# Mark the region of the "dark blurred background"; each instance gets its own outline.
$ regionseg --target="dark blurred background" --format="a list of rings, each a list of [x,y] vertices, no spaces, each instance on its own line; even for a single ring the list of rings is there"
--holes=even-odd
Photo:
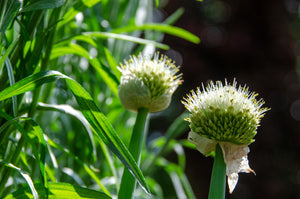
[[[256,176],[249,174],[241,174],[236,188],[230,196],[227,192],[227,198],[250,198],[300,198],[300,96],[299,71],[297,59],[300,54],[298,43],[300,32],[299,3],[295,0],[205,0],[201,2],[194,0],[170,0],[163,9],[164,14],[168,16],[181,7],[185,8],[185,13],[175,25],[190,31],[200,37],[201,45],[195,45],[171,36],[166,36],[164,42],[170,45],[172,50],[168,52],[170,57],[175,57],[182,68],[184,82],[176,95],[184,96],[191,90],[210,80],[223,80],[227,78],[230,82],[235,77],[239,84],[247,84],[251,91],[257,92],[266,102],[266,106],[271,108],[263,119],[254,143],[250,145],[249,161],[251,168],[255,170]],[[205,157],[197,151],[186,148],[187,158],[187,165],[186,172],[198,199],[207,198],[213,159]]]

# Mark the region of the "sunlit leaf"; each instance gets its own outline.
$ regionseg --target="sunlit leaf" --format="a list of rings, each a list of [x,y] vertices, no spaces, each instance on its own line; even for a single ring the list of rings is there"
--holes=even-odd
[[[32,180],[30,176],[24,171],[14,165],[10,163],[7,163],[0,161],[0,165],[1,164],[12,169],[13,169],[19,173],[26,181],[30,189],[29,191],[31,192],[33,198],[35,199],[39,199],[39,196],[37,190],[36,190]]]
[[[91,168],[86,164],[82,161],[81,161],[79,157],[73,154],[73,153],[66,149],[62,146],[57,143],[56,143],[52,140],[46,136],[46,139],[49,145],[50,146],[60,150],[61,151],[66,154],[70,157],[74,159],[77,163],[79,163],[90,176],[100,187],[107,195],[110,195],[109,191],[104,187],[100,180]]]
[[[6,119],[8,121],[4,124],[10,124],[14,125],[14,127],[20,131],[30,145],[32,149],[34,155],[38,161],[40,168],[40,170],[42,177],[44,185],[47,186],[47,180],[45,172],[45,156],[46,144],[44,139],[43,132],[39,125],[31,118],[19,117],[14,118],[3,112],[0,112],[0,117],[2,117]],[[32,133],[39,139],[40,149],[37,148],[35,142],[28,136],[31,132]],[[18,121],[24,121],[32,127],[27,130],[25,130],[22,125],[20,125]],[[1,125],[1,131],[3,130]],[[9,125],[4,125],[7,126]]]
[[[21,4],[19,0],[9,0],[5,1],[1,0],[4,4],[0,13],[0,32],[3,33],[4,33],[9,25],[15,17],[17,14]]]
[[[148,187],[142,173],[138,167],[134,159],[117,134],[112,126],[97,106],[90,95],[85,91],[81,85],[72,79],[56,71],[45,71],[27,77],[21,80],[15,84],[7,88],[0,93],[0,101],[19,94],[32,90],[45,83],[52,82],[59,78],[65,79],[69,87],[74,95],[83,114],[91,126],[91,127],[109,148],[123,163],[135,177],[145,191],[149,192]]]
[[[158,48],[165,50],[168,50],[169,48],[169,46],[168,45],[157,42],[150,40],[144,39],[137,37],[127,35],[123,34],[119,34],[106,32],[85,32],[84,35],[87,35],[98,38],[111,38],[121,40],[128,41],[136,43],[145,45],[147,44],[151,44]]]
[[[62,6],[65,2],[65,0],[38,0],[40,1],[36,1],[27,5],[23,8],[22,8],[21,12],[27,12],[36,10],[49,9],[50,9]]]
[[[72,20],[78,13],[83,11],[88,8],[93,6],[100,2],[102,0],[79,0],[81,1],[77,1],[68,11],[63,17],[63,22],[62,20],[59,24],[59,28],[60,27],[65,24]]]
[[[37,109],[40,110],[54,111],[58,111],[72,116],[79,120],[85,128],[88,134],[93,150],[94,155],[96,156],[96,150],[92,132],[89,126],[89,124],[81,112],[75,109],[69,105],[65,104],[58,105],[52,104],[47,104],[39,102],[38,105]]]
[[[88,51],[87,51],[82,47],[78,45],[74,44],[70,44],[69,46],[58,46],[53,49],[51,55],[50,59],[53,59],[63,55],[70,54],[81,56],[87,59],[90,63],[92,65],[102,78],[103,80],[106,84],[117,97],[118,95],[118,85],[119,83],[117,78],[115,77],[101,65],[97,58],[94,58],[89,55]]]
[[[39,193],[41,198],[56,199],[64,199],[68,198],[75,199],[111,199],[111,197],[110,197],[104,193],[89,189],[80,187],[78,186],[65,183],[49,183],[49,187],[47,192],[46,194],[45,190],[40,184],[36,185],[36,188]],[[28,190],[28,189],[23,188],[23,189],[18,190],[11,194],[10,194],[4,198],[6,199],[14,199],[31,198],[32,196]]]
[[[165,24],[162,24],[151,23],[147,24],[144,24],[139,26],[133,25],[131,25],[112,30],[113,33],[125,33],[132,32],[138,30],[151,30],[160,31],[174,36],[179,37],[188,41],[198,44],[200,41],[199,37],[181,28]]]

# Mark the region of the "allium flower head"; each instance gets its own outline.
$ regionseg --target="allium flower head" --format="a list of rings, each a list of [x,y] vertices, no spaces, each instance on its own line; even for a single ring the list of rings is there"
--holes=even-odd
[[[222,149],[224,158],[227,168],[228,181],[230,192],[232,192],[238,180],[238,172],[255,172],[249,168],[247,156],[249,150],[248,145],[254,142],[254,137],[256,134],[260,121],[264,114],[269,109],[261,107],[264,103],[263,99],[257,100],[257,94],[250,92],[246,86],[242,87],[242,86],[237,87],[235,79],[231,85],[225,81],[225,86],[219,80],[215,83],[211,82],[206,88],[202,85],[202,92],[199,87],[196,92],[192,91],[184,100],[183,103],[190,113],[190,117],[186,120],[190,122],[191,133],[190,131],[188,139],[197,146],[198,150],[205,155],[209,155],[216,150],[215,149],[216,144],[219,143]]]
[[[150,112],[156,112],[161,111],[165,109],[169,106],[171,99],[172,95],[178,86],[182,82],[181,78],[181,74],[177,74],[180,68],[174,64],[176,63],[174,62],[166,56],[160,55],[157,52],[152,60],[149,56],[144,56],[140,54],[136,57],[137,56],[131,56],[129,61],[124,61],[124,64],[120,64],[119,70],[121,71],[122,75],[118,93],[121,102],[126,109],[136,112],[138,108],[148,108]]]

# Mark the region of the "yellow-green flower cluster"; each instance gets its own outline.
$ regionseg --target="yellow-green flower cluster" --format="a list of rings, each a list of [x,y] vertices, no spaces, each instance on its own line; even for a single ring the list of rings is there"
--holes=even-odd
[[[190,127],[192,131],[200,135],[215,141],[228,142],[239,145],[248,145],[254,141],[253,139],[256,134],[257,127],[259,126],[260,120],[263,117],[264,113],[267,109],[261,107],[265,102],[261,99],[257,101],[256,98],[257,94],[249,92],[248,88],[244,86],[236,87],[236,81],[231,85],[226,82],[224,86],[219,80],[214,84],[212,81],[206,88],[203,86],[202,92],[199,87],[195,93],[194,91],[182,102],[191,113],[189,118],[187,119],[190,123]]]
[[[148,108],[150,112],[156,112],[161,111],[165,109],[169,106],[171,99],[172,95],[178,86],[182,82],[181,78],[181,74],[177,74],[180,68],[174,64],[176,63],[174,62],[166,56],[163,56],[156,52],[152,60],[150,56],[144,56],[140,53],[137,57],[135,56],[131,56],[129,61],[124,61],[124,64],[120,64],[119,70],[121,71],[122,75],[118,93],[121,102],[126,109],[136,112],[140,108]]]
[[[225,164],[226,164],[226,174],[228,177],[228,184],[230,194],[234,189],[238,180],[238,172],[255,173],[249,166],[247,155],[250,151],[248,145],[252,143],[257,132],[260,121],[264,114],[269,109],[261,107],[264,103],[263,99],[257,100],[256,98],[257,94],[250,92],[246,86],[242,87],[242,86],[237,87],[236,81],[229,85],[226,80],[224,85],[219,80],[215,83],[211,82],[207,87],[202,86],[202,92],[199,87],[196,92],[192,91],[184,100],[183,103],[190,113],[190,115],[187,119],[190,123],[191,130],[188,136],[188,140],[196,145],[197,149],[204,155],[211,155],[215,150],[217,144],[219,144],[222,150]]]

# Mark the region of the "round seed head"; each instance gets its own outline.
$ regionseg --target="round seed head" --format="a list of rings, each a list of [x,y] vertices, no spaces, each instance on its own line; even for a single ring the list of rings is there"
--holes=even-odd
[[[137,57],[135,56],[131,56],[129,61],[124,61],[124,64],[120,64],[118,68],[122,74],[121,81],[118,92],[120,100],[124,107],[129,110],[136,112],[140,108],[148,108],[150,112],[156,112],[161,111],[165,109],[169,106],[171,99],[172,95],[178,86],[182,82],[181,78],[181,74],[177,74],[179,70],[179,66],[175,66],[175,62],[174,62],[166,56],[160,55],[157,52],[152,60],[149,56],[144,56],[140,53]]]
[[[192,91],[182,102],[189,111],[191,115],[187,119],[190,123],[190,127],[193,132],[212,140],[220,142],[228,142],[239,145],[248,145],[253,142],[261,119],[269,108],[261,108],[264,103],[263,99],[257,100],[256,98],[257,94],[253,92],[249,92],[248,87],[244,86],[237,87],[235,79],[231,85],[226,80],[224,86],[221,81],[217,81],[216,83],[210,82],[207,87],[202,86],[202,91],[198,87],[196,92]]]

